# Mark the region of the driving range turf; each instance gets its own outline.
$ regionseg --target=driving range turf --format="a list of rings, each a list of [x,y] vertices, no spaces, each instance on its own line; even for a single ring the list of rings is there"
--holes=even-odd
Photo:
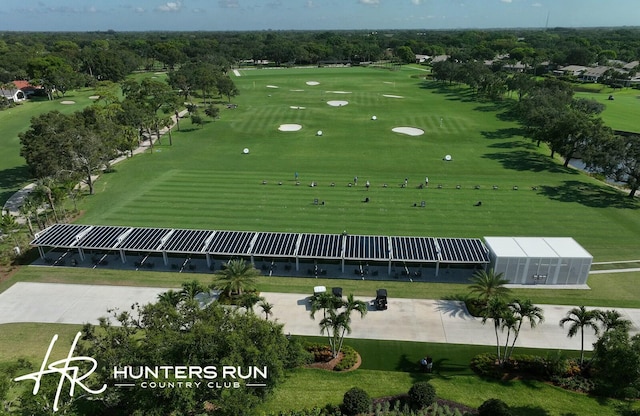
[[[96,183],[96,194],[85,199],[82,208],[86,212],[79,223],[157,227],[298,232],[422,236],[476,237],[500,235],[515,236],[572,236],[594,255],[594,261],[636,259],[640,224],[636,201],[574,169],[562,167],[561,160],[550,159],[547,150],[522,137],[519,125],[508,116],[508,104],[478,101],[468,88],[441,84],[416,77],[420,72],[410,68],[394,71],[363,68],[241,70],[241,77],[232,76],[241,94],[231,100],[239,107],[229,110],[222,100],[220,117],[200,127],[183,118],[180,131],[174,130],[172,147],[166,135],[154,150],[117,165],[115,173],[106,174]],[[426,134],[419,136],[401,135],[390,130],[399,126],[421,128]],[[302,129],[295,132],[278,131],[281,124],[300,124]],[[333,100],[345,100],[349,104],[337,107],[326,104]],[[428,175],[429,187],[418,189]],[[295,172],[299,172],[299,186],[295,180]],[[401,187],[407,177],[408,187]]]
[[[165,135],[153,153],[148,152],[115,166],[115,172],[103,175],[96,185],[96,195],[85,198],[80,208],[86,211],[78,223],[184,228],[335,233],[467,237],[495,235],[572,236],[588,249],[597,261],[637,259],[640,224],[637,202],[575,170],[562,168],[560,160],[550,160],[546,147],[538,148],[520,135],[519,125],[508,117],[506,105],[477,101],[465,87],[443,85],[412,77],[420,72],[406,68],[395,72],[365,68],[324,69],[244,70],[234,80],[241,94],[232,100],[239,108],[226,109],[223,102],[219,120],[210,120],[201,129],[184,118],[180,132],[174,130],[172,147]],[[346,374],[328,374],[302,368],[293,373],[265,408],[295,408],[340,401],[345,390],[355,385],[364,386],[373,395],[405,392],[420,375],[386,367],[383,358],[413,362],[429,345],[387,344],[354,340],[372,367]],[[447,356],[464,374],[446,373],[432,381],[441,396],[476,406],[489,397],[500,397],[529,415],[560,415],[571,409],[583,414],[616,414],[590,397],[570,393],[536,382],[487,382],[468,374],[468,351]],[[29,268],[17,272],[16,279],[39,280],[74,278],[99,279],[106,276],[127,281],[139,273],[121,271],[89,273],[76,270]],[[620,294],[601,281],[603,290],[590,290],[590,299],[606,305]],[[17,324],[19,345],[43,325]],[[414,137],[392,133],[391,128],[401,126],[421,128],[426,134]],[[298,132],[278,132],[280,124],[299,124],[304,127]],[[147,276],[160,281],[163,275],[176,287],[176,275],[153,273]],[[329,100],[346,100],[349,104],[339,107],[328,106]],[[272,279],[269,288],[281,280],[284,288],[292,279]],[[570,291],[578,303],[586,291]],[[625,273],[625,285],[632,293],[634,285]],[[557,300],[549,293],[538,295],[551,302]],[[417,188],[429,176],[429,189]],[[300,185],[295,184],[294,173],[298,171]],[[358,186],[348,186],[357,175]],[[453,157],[449,162],[442,160],[447,153]],[[319,85],[309,86],[306,81],[318,81]],[[44,348],[47,340],[34,342]],[[408,188],[400,187],[408,177]],[[623,276],[610,275],[611,281]],[[634,306],[635,298],[625,304]],[[369,179],[369,191],[363,185]]]

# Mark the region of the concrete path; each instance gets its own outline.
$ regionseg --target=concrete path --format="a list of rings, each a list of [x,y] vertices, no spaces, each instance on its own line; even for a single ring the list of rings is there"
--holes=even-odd
[[[97,324],[99,318],[108,316],[107,309],[129,310],[135,302],[142,304],[157,301],[157,295],[167,290],[166,288],[81,285],[19,282],[0,294],[0,323],[29,322],[82,324],[87,322]],[[495,345],[495,336],[491,321],[484,326],[479,319],[470,316],[462,303],[455,301],[416,299],[395,299],[390,295],[388,311],[377,311],[371,307],[363,320],[354,314],[352,318],[352,332],[348,337],[357,338],[482,345]],[[309,298],[307,294],[263,293],[262,297],[274,305],[272,318],[283,324],[285,333],[300,335],[320,335],[319,324],[322,315],[319,311],[314,321],[310,317]],[[556,305],[540,305],[544,311],[545,321],[532,331],[525,323],[516,345],[537,348],[564,349],[580,350],[580,336],[570,338],[566,336],[567,330],[560,327],[559,322],[572,307]],[[638,333],[640,326],[640,309],[618,309],[624,317],[633,323],[632,333]],[[585,334],[585,349],[591,349],[596,337],[588,330]],[[372,298],[357,297],[368,303]],[[256,314],[261,310],[257,306]]]

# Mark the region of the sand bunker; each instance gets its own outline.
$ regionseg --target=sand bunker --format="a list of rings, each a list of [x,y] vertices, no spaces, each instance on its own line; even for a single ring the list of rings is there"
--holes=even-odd
[[[268,85],[265,87],[270,88],[279,88],[278,86],[272,85]]]
[[[75,101],[61,101],[60,103],[64,105],[68,105],[75,104]]]
[[[92,100],[96,100],[100,98],[100,96],[98,95],[94,95],[87,97]]]
[[[334,100],[330,101],[327,101],[327,104],[331,106],[338,107],[344,106],[348,104],[348,101]]]
[[[384,97],[391,98],[395,98],[400,99],[405,97],[402,96],[394,95],[384,94],[383,95]]]
[[[424,134],[424,130],[412,127],[396,127],[392,129],[392,131],[398,133],[413,136],[419,136]]]
[[[307,85],[313,86],[321,84],[319,82],[315,81],[307,81],[306,84]]]
[[[302,92],[305,90],[301,89],[292,89],[289,91],[294,92]]]
[[[291,109],[301,110],[306,109],[306,107],[300,106],[290,106]]]
[[[326,91],[326,93],[341,94],[350,94],[353,92],[343,91]]]
[[[283,124],[279,126],[278,130],[281,131],[299,131],[302,127],[301,125],[297,124]]]

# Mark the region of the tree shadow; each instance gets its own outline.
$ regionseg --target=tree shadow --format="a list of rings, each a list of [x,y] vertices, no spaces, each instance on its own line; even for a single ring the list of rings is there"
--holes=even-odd
[[[625,194],[613,188],[600,185],[587,183],[578,181],[565,181],[561,186],[540,186],[538,192],[552,200],[563,202],[578,203],[588,207],[601,208],[616,208],[629,209],[638,208],[640,205],[636,199],[630,198]]]
[[[0,194],[0,207],[18,190],[16,189],[19,188],[28,181],[31,176],[27,165],[24,165],[0,170],[0,189],[5,189]]]
[[[517,171],[544,172],[562,173],[578,175],[579,174],[576,170],[564,167],[556,163],[553,159],[538,153],[526,150],[515,150],[507,152],[490,153],[482,156],[489,159],[498,161],[504,168]],[[503,145],[493,146],[500,147]]]
[[[506,139],[512,138],[518,136],[523,136],[524,132],[522,128],[516,127],[512,127],[508,128],[499,129],[494,131],[481,131],[482,136],[486,138],[491,140]]]
[[[467,309],[465,305],[464,301],[442,300],[438,300],[437,303],[436,310],[442,313],[451,317],[460,318],[466,320],[470,319],[474,319]]]

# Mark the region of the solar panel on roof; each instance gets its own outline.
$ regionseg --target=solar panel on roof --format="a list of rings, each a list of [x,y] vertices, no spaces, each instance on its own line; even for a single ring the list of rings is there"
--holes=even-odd
[[[298,248],[297,255],[302,258],[313,258],[336,259],[340,259],[342,252],[342,235],[334,234],[301,234],[300,244]]]
[[[135,228],[124,240],[120,245],[121,249],[147,251],[159,251],[162,237],[166,235],[170,230],[166,229],[152,228]]]
[[[205,251],[211,254],[244,256],[249,255],[250,244],[256,233],[252,232],[224,231],[217,231]]]
[[[405,261],[434,262],[438,261],[438,257],[434,238],[424,237],[391,237],[393,259]]]
[[[215,232],[206,230],[195,230],[179,229],[174,231],[173,234],[163,243],[162,250],[167,252],[184,253],[194,254],[202,252],[205,248],[205,241]]]
[[[477,239],[445,238],[438,238],[437,240],[441,250],[441,257],[443,262],[462,263],[486,263],[489,261],[488,252],[481,241]]]
[[[386,237],[376,236],[363,236],[349,235],[347,237],[345,258],[349,259],[364,260],[369,260],[373,261],[378,260],[387,260],[389,253],[388,239]]]
[[[261,256],[292,257],[295,251],[295,246],[298,234],[289,233],[274,233],[262,232],[257,235],[258,236],[252,249],[252,254]]]
[[[31,244],[36,246],[109,250],[120,248],[126,251],[163,251],[186,254],[207,253],[216,255],[247,256],[251,254],[264,256],[336,259],[345,259],[357,261],[386,261],[391,254],[394,260],[421,262],[432,262],[440,260],[444,262],[473,264],[489,262],[488,251],[480,239],[449,238],[364,236],[331,234],[311,234],[196,230],[153,228],[144,228],[117,226],[97,226],[66,224],[55,224],[36,235]]]
[[[90,228],[92,226],[84,225],[60,224],[55,224],[50,227],[37,234],[31,244],[38,246],[49,246],[54,247],[69,248],[74,246],[80,233]]]
[[[95,226],[79,240],[77,246],[87,249],[99,249],[108,250],[116,248],[118,237],[128,230],[130,227],[110,226]]]

